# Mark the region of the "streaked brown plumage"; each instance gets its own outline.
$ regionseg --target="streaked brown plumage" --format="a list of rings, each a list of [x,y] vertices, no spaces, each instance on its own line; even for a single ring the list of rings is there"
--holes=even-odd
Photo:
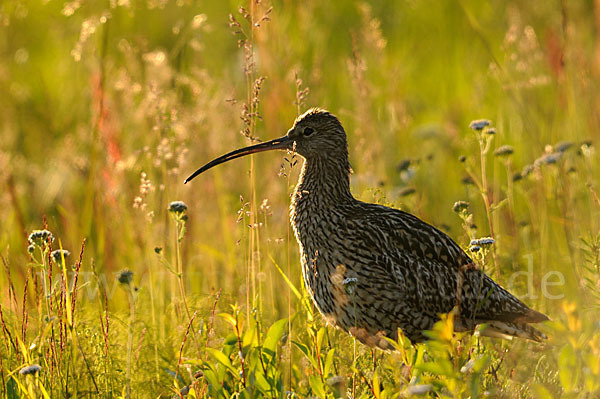
[[[349,181],[350,168],[348,157],[346,133],[337,118],[325,110],[314,108],[299,117],[286,135],[278,139],[234,151],[212,161],[196,171],[186,182],[215,165],[252,153],[276,149],[297,151],[305,160],[292,200],[290,210],[291,222],[299,245],[304,281],[316,306],[329,322],[351,333],[363,343],[385,349],[390,347],[385,337],[396,339],[398,327],[413,342],[424,341],[423,331],[431,328],[441,313],[448,313],[458,304],[459,311],[455,318],[455,331],[472,331],[477,324],[488,323],[483,334],[499,337],[515,336],[535,340],[541,340],[545,336],[528,324],[548,320],[545,315],[529,308],[478,269],[465,252],[446,234],[406,212],[383,206],[359,201],[351,195]]]

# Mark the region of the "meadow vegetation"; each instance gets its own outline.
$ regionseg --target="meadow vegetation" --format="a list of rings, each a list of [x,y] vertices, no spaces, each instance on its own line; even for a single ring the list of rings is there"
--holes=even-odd
[[[600,1],[487,1],[471,0],[341,1],[45,0],[3,0],[0,4],[0,323],[0,394],[2,398],[129,397],[269,398],[340,397],[380,399],[406,397],[594,398],[600,395],[600,166],[598,148],[600,124]],[[393,354],[372,350],[326,324],[307,298],[301,279],[297,245],[288,221],[288,203],[303,160],[295,154],[267,153],[227,163],[183,186],[183,179],[205,162],[234,148],[283,135],[298,114],[313,106],[325,107],[338,116],[348,132],[354,196],[406,210],[444,230],[471,254],[480,267],[532,307],[552,318],[540,327],[549,338],[545,343],[492,339],[473,334],[452,335],[452,318],[442,315],[427,343],[414,346],[401,337]]]

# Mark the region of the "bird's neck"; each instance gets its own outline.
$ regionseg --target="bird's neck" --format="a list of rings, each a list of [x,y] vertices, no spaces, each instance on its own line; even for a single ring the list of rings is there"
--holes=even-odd
[[[330,158],[316,158],[305,160],[294,195],[292,205],[294,206],[304,203],[319,207],[329,207],[353,201],[354,199],[350,191],[349,177],[350,171],[350,166],[347,160],[343,160]]]

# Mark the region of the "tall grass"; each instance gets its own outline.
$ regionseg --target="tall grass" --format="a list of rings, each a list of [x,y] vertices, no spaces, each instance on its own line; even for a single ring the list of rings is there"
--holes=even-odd
[[[347,0],[335,2],[212,2],[172,1],[44,2],[8,0],[0,6],[0,209],[0,290],[0,396],[5,397],[361,397],[394,398],[398,396],[544,398],[595,397],[600,391],[600,336],[597,324],[600,274],[600,163],[598,159],[600,51],[595,15],[600,12],[598,2],[536,2],[425,1],[372,3]],[[388,204],[413,213],[450,234],[500,283],[553,320],[542,326],[549,342],[503,341],[468,334],[452,335],[452,317],[443,316],[426,344],[414,346],[401,337],[394,353],[375,352],[325,324],[307,298],[300,277],[297,248],[288,220],[289,197],[303,160],[295,154],[263,154],[223,165],[184,186],[183,179],[207,160],[242,145],[283,135],[297,115],[310,106],[323,106],[338,115],[349,135],[353,193],[363,200]],[[495,135],[468,128],[471,120],[490,119]],[[470,241],[489,236],[496,240],[492,246],[475,251]]]

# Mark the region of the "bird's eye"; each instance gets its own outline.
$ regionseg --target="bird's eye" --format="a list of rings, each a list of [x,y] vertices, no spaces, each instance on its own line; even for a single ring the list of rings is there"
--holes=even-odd
[[[303,131],[303,135],[305,136],[309,136],[313,134],[314,133],[314,129],[310,127],[306,127]]]

